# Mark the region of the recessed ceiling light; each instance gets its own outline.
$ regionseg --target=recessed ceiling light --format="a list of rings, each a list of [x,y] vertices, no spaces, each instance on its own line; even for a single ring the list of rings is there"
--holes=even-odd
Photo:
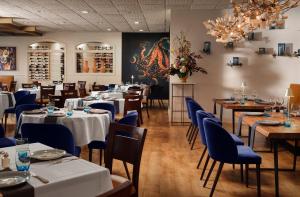
[[[107,28],[107,31],[112,31],[112,29],[111,28]]]
[[[85,10],[79,11],[83,14],[88,14],[89,12]]]
[[[134,24],[138,25],[139,23],[139,21],[135,21]]]
[[[141,29],[140,28],[139,32],[143,32],[145,30]]]

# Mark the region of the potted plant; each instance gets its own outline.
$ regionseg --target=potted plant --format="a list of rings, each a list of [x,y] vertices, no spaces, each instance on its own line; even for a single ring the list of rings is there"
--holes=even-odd
[[[190,41],[187,40],[186,37],[182,31],[179,37],[178,35],[174,40],[174,44],[175,50],[172,51],[176,58],[174,64],[172,64],[169,70],[169,74],[175,76],[173,75],[177,75],[182,82],[186,82],[187,78],[192,75],[193,72],[200,72],[207,75],[207,71],[203,68],[199,66],[197,66],[197,59],[201,59],[202,57],[198,54],[191,52],[191,45]]]

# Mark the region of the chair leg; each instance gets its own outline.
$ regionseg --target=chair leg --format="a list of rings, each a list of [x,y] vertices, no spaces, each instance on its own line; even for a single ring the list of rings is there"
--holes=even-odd
[[[189,135],[188,139],[189,145],[191,142],[191,140],[193,136],[196,129],[196,128],[194,125]]]
[[[92,157],[93,149],[89,149],[89,161],[92,162]]]
[[[187,133],[186,132],[186,136],[187,138],[189,134],[191,129],[192,129],[192,123],[190,123]]]
[[[100,151],[100,156],[99,161],[100,167],[102,164],[102,149],[98,150]]]
[[[209,162],[210,157],[208,154],[207,157],[203,170],[201,174],[200,180],[202,180],[204,176],[207,166]]]
[[[197,166],[197,169],[199,169],[201,163],[207,150],[207,146],[206,145],[202,153]]]
[[[131,180],[131,179],[127,165],[128,164],[124,161],[123,160],[124,169],[125,167],[126,174],[129,180]]]
[[[256,168],[257,182],[257,196],[260,197],[261,195],[261,190],[260,175],[260,164],[256,164]]]
[[[210,193],[210,197],[212,197],[217,184],[219,178],[221,174],[224,163],[221,162],[218,169],[217,174],[214,181],[213,186]]]
[[[241,178],[241,182],[245,181],[244,180],[243,175],[243,164],[240,164],[240,168]]]
[[[140,116],[140,121],[142,125],[143,123],[142,110],[140,108],[139,112]]]
[[[246,180],[246,187],[250,186],[249,185],[248,174],[249,174],[248,170],[249,172],[249,164],[246,164],[245,167],[245,174],[246,178],[245,176]]]
[[[5,135],[7,131],[7,123],[8,115],[9,114],[5,113],[4,121],[5,119],[4,127],[4,129],[5,133],[4,131]]]
[[[203,185],[203,187],[206,187],[207,183],[214,168],[216,163],[216,161],[214,160],[208,174]]]
[[[196,132],[192,143],[191,150],[193,150],[194,145],[198,135],[198,132]]]

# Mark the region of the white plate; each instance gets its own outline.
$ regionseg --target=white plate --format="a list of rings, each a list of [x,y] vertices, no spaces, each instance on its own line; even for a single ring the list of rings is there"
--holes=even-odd
[[[258,122],[262,125],[277,126],[283,124],[279,121],[269,120],[261,120],[263,121]]]
[[[0,172],[0,188],[3,188],[10,187],[22,184],[26,182],[30,179],[30,174],[27,172],[9,171],[3,171],[5,172]]]
[[[31,154],[31,158],[32,158],[45,161],[57,159],[63,157],[66,153],[66,151],[58,149],[51,149],[47,150],[44,150],[36,151]]]
[[[250,116],[262,116],[265,114],[262,112],[246,112],[245,115]]]

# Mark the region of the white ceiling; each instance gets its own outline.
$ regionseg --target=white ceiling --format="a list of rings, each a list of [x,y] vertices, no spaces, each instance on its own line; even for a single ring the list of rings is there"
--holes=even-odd
[[[47,32],[56,31],[108,31],[131,32],[137,32],[142,29],[145,32],[169,32],[170,12],[174,9],[219,9],[228,8],[229,0],[0,0],[0,17],[17,17],[16,21],[26,25],[37,25],[39,30]],[[138,26],[133,22],[139,21]],[[82,11],[89,11],[86,15]]]

